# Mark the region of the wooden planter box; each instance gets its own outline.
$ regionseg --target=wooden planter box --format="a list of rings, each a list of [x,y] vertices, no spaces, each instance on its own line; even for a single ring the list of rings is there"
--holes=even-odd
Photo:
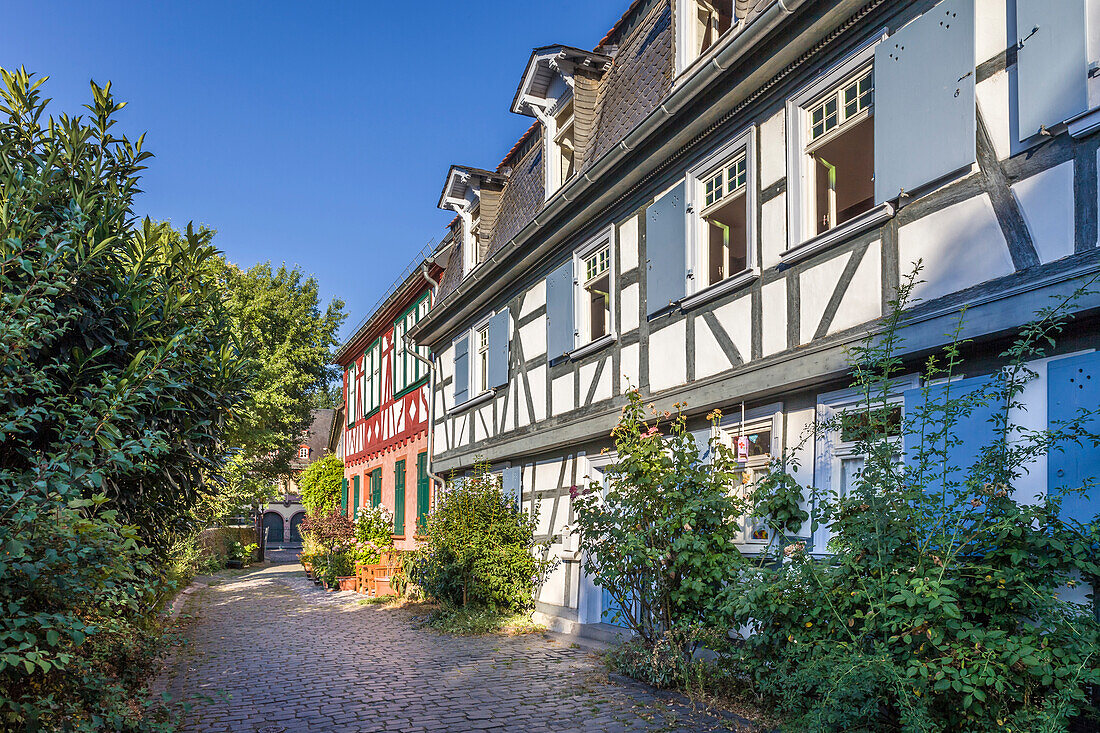
[[[354,575],[350,576],[337,577],[337,581],[339,590],[344,591],[354,591],[358,590],[358,577]]]

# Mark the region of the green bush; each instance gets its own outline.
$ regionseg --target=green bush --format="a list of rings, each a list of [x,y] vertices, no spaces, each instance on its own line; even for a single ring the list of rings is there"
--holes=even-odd
[[[187,524],[190,510],[229,451],[222,439],[227,418],[244,400],[252,371],[234,348],[222,298],[206,269],[215,252],[206,233],[179,234],[147,220],[136,227],[132,203],[148,153],[136,142],[114,134],[114,114],[121,108],[107,87],[93,84],[88,116],[48,118],[39,80],[22,70],[3,73],[0,114],[0,331],[0,548],[0,730],[148,730],[158,727],[140,686],[163,647],[155,613],[173,589],[163,582],[170,545]]]
[[[324,515],[340,508],[344,467],[342,461],[335,455],[329,454],[309,465],[299,476],[298,483],[301,502],[309,514]]]
[[[818,429],[843,430],[860,425],[858,450],[867,460],[846,496],[818,495],[819,519],[831,524],[830,556],[817,560],[796,547],[785,563],[743,574],[721,594],[733,618],[751,628],[738,662],[776,702],[796,730],[912,730],[916,731],[1065,730],[1070,719],[1087,709],[1086,686],[1100,684],[1100,628],[1090,608],[1063,600],[1059,593],[1086,578],[1100,578],[1100,523],[1065,523],[1058,515],[1059,495],[1021,501],[1013,488],[1030,460],[1072,440],[1098,440],[1083,427],[1091,415],[1042,431],[1024,430],[1008,421],[1010,411],[1027,408],[1019,399],[1024,386],[1035,376],[1024,363],[1042,356],[1065,321],[1066,301],[1042,311],[1003,355],[1008,364],[982,387],[966,393],[941,387],[925,388],[924,406],[907,412],[900,430],[912,439],[902,463],[887,419],[891,381],[899,372],[897,326],[910,278],[883,335],[853,352],[857,387],[866,397],[860,412],[829,420]],[[977,410],[990,413],[997,438],[972,465],[958,465],[953,453],[960,441],[960,422]],[[951,384],[959,379],[962,343],[955,343],[925,364],[925,383]]]
[[[644,404],[638,390],[630,390],[621,420],[613,432],[619,459],[606,472],[606,486],[594,481],[573,503],[585,550],[585,571],[614,598],[620,608],[609,621],[616,620],[632,629],[650,646],[676,641],[686,645],[678,650],[687,663],[701,637],[698,628],[726,626],[729,616],[718,603],[719,592],[746,562],[736,547],[741,526],[730,518],[746,516],[752,507],[728,488],[741,480],[731,449],[716,440],[710,441],[714,459],[704,464],[694,437],[686,430],[684,418],[666,413],[647,423]],[[666,436],[659,431],[661,418],[669,420]]]
[[[551,562],[535,557],[534,531],[537,525],[537,517],[517,507],[512,499],[503,495],[500,478],[490,473],[488,465],[478,463],[472,477],[448,489],[427,521],[427,541],[421,550],[419,564],[411,578],[423,589],[426,595],[448,605],[481,606],[497,611],[518,610],[532,606],[536,584],[551,567]]]

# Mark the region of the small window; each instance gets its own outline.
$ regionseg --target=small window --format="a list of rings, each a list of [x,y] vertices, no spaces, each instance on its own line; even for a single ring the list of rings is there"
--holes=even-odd
[[[308,459],[309,457],[310,450],[308,446],[300,446],[298,453],[298,457],[301,459]]]
[[[700,56],[712,47],[724,33],[730,29],[733,23],[733,0],[718,0],[711,2],[704,0],[695,0],[695,57]]]
[[[488,326],[476,331],[476,344],[477,348],[476,355],[476,392],[479,394],[488,390],[489,370],[489,329]]]
[[[364,417],[380,407],[381,399],[381,341],[377,340],[364,354],[362,373],[363,373],[362,403]]]
[[[470,248],[470,260],[472,266],[476,266],[482,262],[482,252],[480,238],[480,217],[475,217],[471,226],[469,246]]]
[[[691,65],[694,60],[710,51],[718,42],[735,24],[734,0],[683,0],[677,4],[677,73],[681,72]]]
[[[574,110],[572,100],[569,100],[555,117],[554,152],[557,166],[555,188],[563,185],[575,174],[576,155],[574,137]]]
[[[874,161],[873,76],[871,68],[865,68],[822,96],[807,108],[808,132],[805,151],[812,170],[808,178],[815,226],[810,235],[819,234],[838,226],[871,209],[874,202]]]
[[[737,459],[739,470],[735,474],[740,482],[732,488],[738,495],[750,501],[753,493],[768,471],[772,448],[772,420],[768,419],[750,422],[744,426],[732,425],[719,429],[719,437],[734,453]],[[746,517],[740,519],[742,526],[741,541],[750,544],[767,544],[771,539],[770,531],[765,520]]]
[[[748,266],[747,203],[747,155],[743,150],[733,159],[725,163],[704,178],[703,208],[701,218],[706,231],[705,236],[707,284],[711,285],[745,270]]]
[[[611,308],[610,303],[610,244],[595,252],[584,260],[585,281],[583,286],[586,311],[588,315],[588,340],[592,341],[607,335],[610,331]]]

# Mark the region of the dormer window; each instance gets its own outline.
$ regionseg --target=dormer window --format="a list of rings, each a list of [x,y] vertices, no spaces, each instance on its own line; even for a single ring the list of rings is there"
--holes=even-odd
[[[677,46],[677,71],[682,72],[698,58],[704,55],[717,44],[720,38],[732,28],[735,22],[734,0],[680,0],[679,4],[683,10],[677,12],[678,41]]]
[[[554,172],[556,179],[554,189],[558,188],[569,180],[575,174],[576,154],[574,136],[574,108],[573,101],[569,100],[555,116],[554,152],[557,165]]]
[[[511,108],[514,113],[535,117],[541,125],[543,144],[544,176],[544,195],[547,200],[567,183],[584,163],[586,140],[578,139],[574,118],[575,111],[579,111],[582,116],[594,110],[595,96],[592,84],[577,83],[582,77],[589,82],[607,69],[611,63],[611,56],[572,47],[556,45],[534,49],[525,70]]]
[[[463,275],[468,274],[485,259],[486,251],[495,221],[495,214],[501,191],[507,179],[507,174],[463,166],[451,166],[438,206],[442,209],[455,211],[458,215],[454,232],[455,241],[461,244],[463,253]],[[487,212],[485,217],[481,216],[482,211]]]
[[[309,459],[310,448],[304,445],[299,447],[298,456],[299,459]]]

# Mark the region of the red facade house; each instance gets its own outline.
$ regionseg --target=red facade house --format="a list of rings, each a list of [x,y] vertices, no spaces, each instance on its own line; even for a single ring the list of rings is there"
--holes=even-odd
[[[426,349],[407,349],[403,336],[431,308],[433,288],[443,272],[442,253],[438,252],[407,270],[338,352],[336,362],[343,368],[344,426],[341,449],[344,461],[344,507],[353,520],[359,508],[383,505],[394,515],[394,542],[398,550],[415,548],[417,529],[426,517],[432,501],[432,482],[429,473],[429,408],[430,374]]]

